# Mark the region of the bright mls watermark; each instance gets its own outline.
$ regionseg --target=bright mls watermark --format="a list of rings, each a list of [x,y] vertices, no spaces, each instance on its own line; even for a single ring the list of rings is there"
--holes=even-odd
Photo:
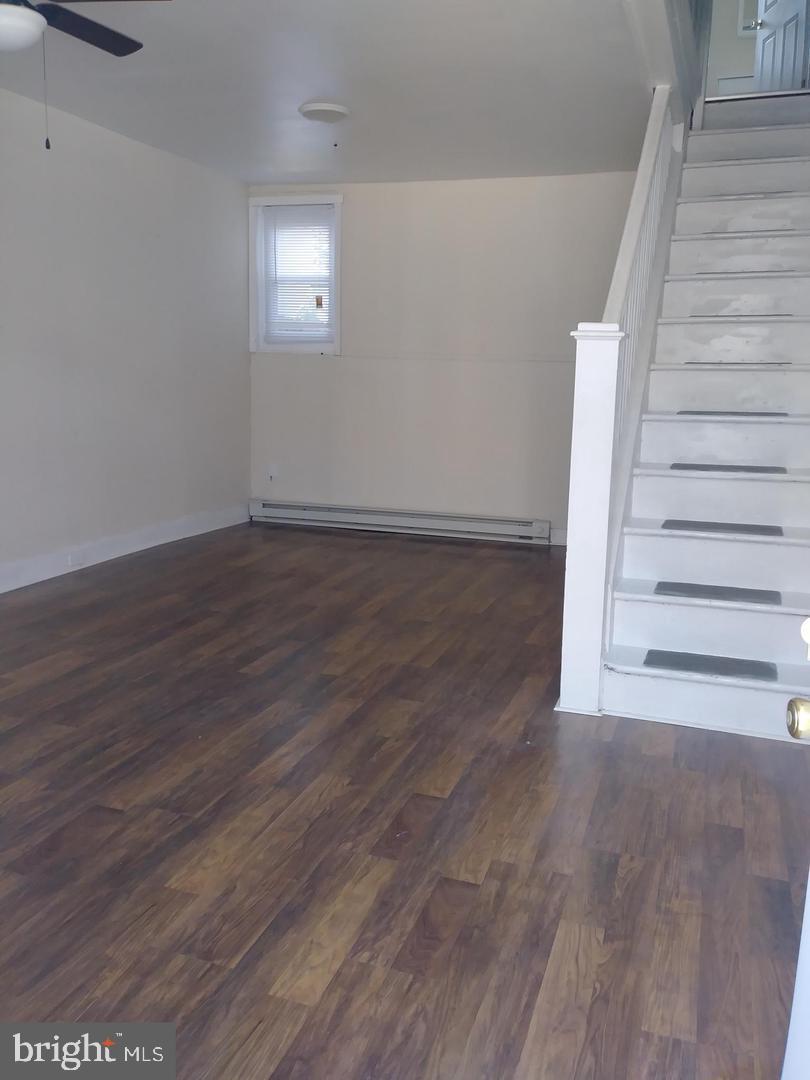
[[[56,1024],[28,1023],[24,1024],[0,1023],[0,1077],[12,1080],[45,1080],[72,1075],[102,1078],[141,1078],[145,1080],[176,1080],[175,1040],[175,1025],[162,1023]]]

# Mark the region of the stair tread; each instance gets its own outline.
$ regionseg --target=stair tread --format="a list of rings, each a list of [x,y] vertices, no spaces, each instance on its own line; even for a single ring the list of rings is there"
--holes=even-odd
[[[622,578],[615,583],[614,598],[659,604],[686,606],[715,607],[775,612],[779,614],[804,616],[810,614],[810,594],[786,591],[740,588],[685,582],[665,582],[653,580]],[[662,587],[672,586],[669,591],[660,591]]]
[[[723,408],[679,408],[677,412],[677,416],[785,416],[789,416],[789,413],[777,413],[777,411],[761,409],[746,411],[745,409]]]
[[[679,527],[675,528],[665,528],[665,519],[654,519],[632,518],[627,523],[624,530],[627,535],[665,536],[722,539],[734,542],[745,542],[771,544],[786,544],[804,546],[810,546],[810,528],[804,528],[783,526],[781,535],[766,534],[748,531],[744,522],[735,530],[732,522],[729,529],[725,528],[726,523],[694,522],[694,528]],[[710,528],[714,524],[721,524],[725,527],[716,531]]]
[[[787,229],[765,230],[760,231],[752,230],[682,234],[674,234],[671,238],[672,243],[695,242],[722,240],[768,239],[792,237],[803,238],[810,238],[810,230],[799,228],[795,229]]]
[[[760,125],[748,127],[740,127],[694,130],[689,131],[688,141],[704,139],[720,135],[748,135],[753,133],[790,131],[795,132],[807,132],[810,137],[810,125],[802,123],[778,125]]]
[[[712,282],[720,280],[742,280],[763,279],[769,280],[810,278],[810,270],[755,270],[733,271],[722,270],[722,271],[695,272],[683,274],[668,274],[665,278],[665,283],[676,282]]]
[[[669,471],[674,472],[710,473],[728,475],[738,474],[751,475],[782,475],[787,473],[787,467],[749,464],[739,464],[719,462],[706,463],[698,462],[674,462],[669,465]]]
[[[789,190],[776,192],[756,192],[748,193],[682,196],[678,200],[679,205],[699,203],[711,203],[731,201],[742,201],[769,200],[791,198],[810,198],[810,191],[802,190]]]
[[[750,412],[724,413],[717,413],[711,414],[711,421],[719,423],[737,423],[742,422],[758,424],[771,423],[783,425],[801,425],[810,423],[810,415],[797,413],[789,414],[775,414],[752,411]],[[708,414],[692,412],[646,412],[643,416],[644,421],[650,421],[685,424],[698,422],[702,419],[706,419]]]
[[[743,679],[753,679],[776,683],[778,677],[778,671],[776,663],[732,657],[701,654],[659,649],[648,649],[644,661],[644,666],[649,668],[680,671],[689,673]]]
[[[684,361],[685,362],[655,363],[650,368],[651,372],[660,371],[678,371],[692,375],[696,366],[703,370],[717,372],[725,372],[734,371],[747,373],[753,371],[770,373],[776,370],[782,370],[792,372],[810,372],[810,363],[784,361],[762,362]]]
[[[695,315],[659,317],[658,325],[678,325],[715,324],[724,323],[749,325],[781,323],[810,323],[810,315],[767,315],[759,314],[757,315]]]
[[[782,593],[777,590],[743,588],[731,586],[706,585],[697,583],[673,581],[658,581],[654,588],[655,594],[662,597],[710,600],[725,602],[782,607]]]
[[[666,531],[691,532],[703,532],[737,534],[780,537],[784,536],[783,526],[778,525],[729,522],[710,520],[667,518],[662,523],[661,528]]]
[[[805,616],[810,614],[810,595],[786,590],[764,590],[716,586],[685,582],[663,582],[643,579],[623,578],[617,581],[614,591],[615,598],[660,604],[774,612],[779,614]],[[684,586],[682,593],[674,591],[664,592],[658,590],[661,585]],[[779,598],[778,602],[765,598],[769,595]]]
[[[724,159],[717,161],[684,162],[684,170],[697,169],[709,167],[728,167],[765,164],[777,164],[810,163],[810,155],[790,155],[788,156],[779,156],[755,158]]]
[[[660,476],[669,478],[676,477],[692,477],[698,479],[753,480],[768,482],[810,482],[810,469],[777,467],[784,471],[778,472],[761,472],[762,467],[744,466],[729,472],[730,467],[713,464],[702,467],[686,464],[675,470],[670,463],[645,462],[637,464],[634,468],[634,475]],[[748,471],[756,467],[756,472]]]
[[[800,665],[775,663],[776,677],[773,681],[732,675],[711,674],[707,672],[690,671],[679,668],[651,667],[645,664],[649,649],[628,646],[612,645],[605,659],[605,664],[609,669],[627,673],[655,677],[667,677],[699,682],[720,682],[728,685],[803,694],[810,690],[810,664]],[[684,654],[699,656],[706,654]]]

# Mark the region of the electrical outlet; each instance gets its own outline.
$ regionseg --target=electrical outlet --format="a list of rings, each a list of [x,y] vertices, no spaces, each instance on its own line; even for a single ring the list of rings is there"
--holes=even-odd
[[[268,467],[268,478],[271,482],[278,477],[279,473],[279,468],[277,464],[270,464]]]

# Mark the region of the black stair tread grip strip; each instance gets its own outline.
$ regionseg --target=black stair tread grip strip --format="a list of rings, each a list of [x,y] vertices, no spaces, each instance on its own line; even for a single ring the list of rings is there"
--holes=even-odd
[[[788,412],[780,411],[758,411],[726,410],[679,410],[677,415],[690,416],[696,416],[719,417],[727,416],[740,417],[753,417],[760,418],[769,417],[784,418],[789,416]]]
[[[778,680],[778,670],[775,664],[768,662],[721,656],[714,656],[664,650],[650,650],[645,654],[644,667],[700,674],[760,680],[772,682]]]
[[[689,531],[755,535],[768,536],[783,536],[784,532],[781,526],[750,523],[739,523],[682,519],[666,519],[662,525],[662,529],[678,531]]]
[[[686,582],[660,581],[655,585],[655,595],[700,599],[712,599],[746,603],[781,606],[782,602],[782,594],[778,591],[702,584]]]
[[[670,470],[738,473],[769,474],[780,475],[787,474],[787,468],[782,466],[748,465],[713,463],[699,463],[677,462],[670,465]]]
[[[732,361],[724,360],[698,361],[694,360],[687,360],[683,362],[685,366],[709,366],[714,367],[726,364],[730,366],[743,366],[747,365],[761,367],[789,367],[793,365],[793,361],[754,361],[741,359]]]

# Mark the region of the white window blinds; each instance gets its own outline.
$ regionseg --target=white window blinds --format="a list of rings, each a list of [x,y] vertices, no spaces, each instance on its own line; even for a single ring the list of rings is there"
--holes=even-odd
[[[259,302],[262,315],[260,330],[265,345],[273,347],[308,345],[313,348],[334,346],[336,341],[336,206],[332,204],[272,205],[262,207],[259,222]]]

